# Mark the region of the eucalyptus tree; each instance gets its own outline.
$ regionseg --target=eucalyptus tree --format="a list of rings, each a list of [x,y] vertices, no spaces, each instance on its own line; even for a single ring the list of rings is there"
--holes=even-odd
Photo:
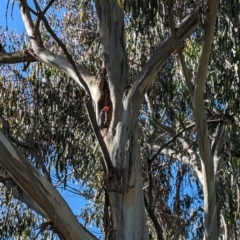
[[[217,185],[217,176],[226,179],[238,176],[238,169],[233,173],[233,167],[226,165],[224,158],[231,158],[237,166],[238,146],[230,141],[235,129],[234,138],[238,139],[238,105],[234,103],[232,94],[227,93],[221,73],[232,76],[229,88],[237,95],[239,74],[238,65],[239,58],[238,49],[239,4],[236,0],[231,3],[215,1],[198,2],[190,1],[175,2],[165,1],[67,1],[33,1],[32,6],[25,0],[18,0],[19,7],[26,33],[17,38],[14,34],[7,35],[2,31],[0,62],[6,64],[1,66],[1,117],[2,127],[0,147],[1,179],[13,198],[18,199],[48,221],[42,222],[36,221],[34,214],[27,214],[23,229],[19,228],[20,234],[32,236],[30,232],[37,224],[41,224],[40,233],[53,230],[61,239],[97,239],[94,235],[80,224],[63,198],[55,188],[61,184],[68,190],[74,190],[69,185],[70,180],[83,183],[88,188],[80,193],[94,202],[95,210],[87,208],[81,215],[87,222],[92,220],[100,226],[107,239],[148,239],[152,236],[159,239],[202,238],[204,234],[206,239],[217,239],[219,235],[237,237],[238,229],[232,218],[238,219],[238,210],[230,206],[229,195],[236,201],[236,190],[224,192],[225,185],[229,188],[239,186],[237,181],[223,181]],[[100,130],[98,125],[99,113],[106,105],[108,108],[105,127]],[[4,208],[14,201],[4,198]],[[5,52],[4,43],[10,43],[10,52]],[[21,70],[16,63],[24,63]],[[14,226],[5,232],[13,232]],[[204,209],[200,208],[204,198]],[[221,176],[222,168],[227,170]],[[230,156],[229,145],[233,150]],[[223,196],[228,196],[227,202]]]

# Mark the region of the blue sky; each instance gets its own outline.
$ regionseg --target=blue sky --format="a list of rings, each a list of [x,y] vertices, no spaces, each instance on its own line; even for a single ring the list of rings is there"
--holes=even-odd
[[[0,25],[6,29],[8,26],[8,30],[10,31],[15,29],[17,32],[21,32],[25,29],[23,25],[19,10],[18,3],[15,2],[13,9],[13,13],[12,11],[12,7],[11,2],[13,1],[10,1],[10,3],[8,7],[8,12],[6,9],[8,0],[1,0],[0,15]],[[6,19],[6,15],[7,13],[7,17]]]
[[[7,29],[9,33],[10,32],[14,30],[18,33],[25,31],[25,30],[21,17],[19,10],[19,6],[17,2],[16,1],[13,7],[13,12],[12,10],[12,6],[11,4],[12,0],[9,1],[10,3],[8,7],[8,12],[6,9],[8,0],[1,0],[0,11],[0,25],[3,29]],[[83,197],[77,196],[63,189],[58,189],[59,191],[67,202],[75,215],[79,215],[81,211],[81,209],[85,208],[86,204],[88,203]],[[98,237],[100,232],[97,228],[92,227],[88,229],[92,231],[95,235],[96,233]],[[76,185],[72,186],[77,188],[77,186]]]
[[[20,33],[25,30],[19,11],[18,3],[16,1],[13,8],[13,14],[12,11],[11,0],[10,0],[10,4],[8,8],[7,19],[6,21],[6,8],[8,0],[0,0],[1,1],[0,14],[0,26],[1,26],[6,29],[7,27],[9,32],[13,30],[14,30],[18,33]],[[67,202],[75,215],[79,215],[81,211],[81,209],[85,208],[86,204],[88,203],[83,197],[77,196],[63,189],[58,189],[59,191]],[[186,193],[184,195],[189,193],[189,191],[196,190],[189,187],[182,190]],[[93,227],[89,228],[95,235],[95,233],[99,233],[101,232],[97,229]],[[70,186],[78,188],[77,187],[76,185],[72,185]],[[96,235],[99,237],[99,234]]]

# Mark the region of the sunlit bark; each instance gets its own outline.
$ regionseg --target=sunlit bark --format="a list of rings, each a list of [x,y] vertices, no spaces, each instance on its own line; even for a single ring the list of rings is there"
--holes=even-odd
[[[107,175],[104,177],[107,181],[106,197],[109,201],[110,216],[111,228],[106,233],[107,239],[123,240],[148,239],[148,232],[146,222],[139,153],[138,142],[138,132],[137,121],[141,103],[146,92],[151,85],[163,64],[174,50],[174,41],[172,37],[167,38],[159,47],[143,68],[138,80],[134,86],[130,86],[128,61],[125,48],[124,29],[124,14],[117,1],[109,1],[95,0],[96,8],[98,13],[100,33],[102,40],[104,62],[108,77],[107,82],[110,93],[111,111],[111,122],[109,127],[104,133],[104,140],[100,144],[103,153],[107,151],[113,168],[105,166]],[[2,142],[0,146],[0,162],[14,180],[33,200],[41,210],[46,218],[52,223],[56,232],[64,239],[96,239],[79,224],[66,203],[53,186],[34,169],[31,165],[1,134]],[[96,107],[94,111],[98,111],[99,89],[101,82],[97,82],[95,76],[91,75],[86,69],[79,65],[77,70],[67,57],[54,54],[39,44],[26,0],[20,0],[20,8],[24,24],[30,40],[33,54],[37,60],[54,67],[66,74],[77,82],[90,96],[90,100],[94,100]],[[180,25],[175,35],[182,41],[198,24],[198,10],[194,10]],[[90,112],[90,118],[99,114]],[[97,132],[96,122],[92,128]],[[10,158],[10,162],[6,162],[6,155]],[[5,54],[1,61],[7,61]],[[12,61],[16,63],[16,55]],[[162,235],[161,228],[158,236]],[[4,143],[6,140],[7,147]]]
[[[78,239],[89,240],[97,239],[80,224],[65,201],[60,194],[53,185],[34,168],[25,157],[25,156],[18,151],[9,141],[1,131],[0,133],[0,163],[9,174],[14,180],[19,187],[36,203],[38,207],[44,215],[51,223],[53,228],[56,232],[62,239],[74,240]]]

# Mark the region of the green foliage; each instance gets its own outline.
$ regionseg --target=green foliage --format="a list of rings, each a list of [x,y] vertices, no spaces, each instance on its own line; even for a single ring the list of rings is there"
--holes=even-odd
[[[103,217],[105,196],[104,195],[105,180],[100,162],[101,154],[87,117],[83,103],[84,92],[71,80],[51,67],[38,63],[32,63],[26,72],[22,72],[19,65],[1,65],[0,92],[0,113],[9,123],[12,135],[19,141],[27,144],[35,149],[50,173],[55,184],[86,198],[90,203],[79,216],[87,226],[94,223],[103,231],[104,227]],[[198,166],[200,166],[195,126],[189,127],[194,121],[191,99],[177,54],[173,54],[165,63],[148,92],[142,105],[139,120],[139,143],[146,209],[152,211],[162,229],[167,229],[163,236],[167,239],[203,239],[203,201],[202,186],[192,166],[185,164],[181,157],[192,158],[188,151],[190,149],[195,153]],[[227,125],[228,140],[224,155],[224,160],[217,188],[221,215],[225,220],[229,233],[229,237],[239,237],[239,211],[238,206],[240,148],[239,143],[239,114],[240,110],[239,93],[240,84],[239,77],[239,49],[239,1],[223,2],[220,7],[215,32],[204,99],[211,141],[217,126],[221,121]],[[49,24],[66,46],[75,61],[85,66],[91,72],[95,74],[102,61],[100,38],[95,9],[91,1],[78,1],[72,0],[67,2],[57,0],[47,13]],[[143,66],[162,41],[170,34],[168,14],[169,8],[164,1],[127,0],[120,6],[124,9],[126,26],[125,35],[130,77],[132,84],[136,81]],[[9,227],[2,228],[0,236],[23,236],[27,239],[33,237],[33,229],[38,229],[44,221],[24,206],[13,200],[11,194],[1,186],[1,204],[2,216],[0,226],[6,226],[6,220]],[[191,34],[182,45],[183,54],[193,83],[196,76],[204,26],[200,25],[199,29]],[[10,51],[16,50],[20,47],[28,44],[24,34],[19,36],[14,32],[6,34],[1,28],[1,43],[6,43]],[[173,6],[176,25],[182,21],[185,15],[197,6],[199,1],[179,1]],[[50,34],[41,26],[41,33],[44,46],[55,53],[62,53],[61,49],[51,38]],[[25,154],[35,167],[43,171],[30,150],[19,145],[19,149]],[[156,237],[155,227],[148,211],[148,224],[151,234]],[[40,234],[43,239],[50,239],[53,230],[49,229]],[[167,144],[163,151],[153,158],[159,148]],[[223,233],[223,224],[221,223],[219,232]],[[41,0],[41,6],[46,5],[47,1]],[[71,183],[77,183],[73,190]],[[171,155],[165,152],[172,150]],[[150,190],[150,181],[153,185]]]

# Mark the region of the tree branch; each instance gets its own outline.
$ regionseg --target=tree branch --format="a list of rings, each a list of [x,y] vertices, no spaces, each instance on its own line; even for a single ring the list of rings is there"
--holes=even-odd
[[[146,198],[144,195],[144,200],[146,209],[149,216],[153,224],[157,235],[157,239],[159,240],[163,240],[164,239],[163,234],[163,230],[160,224],[159,225],[159,221],[154,211],[154,208],[150,208]]]
[[[211,147],[213,156],[214,164],[214,175],[216,176],[220,169],[224,160],[223,161],[224,154],[226,150],[225,148],[226,144],[226,133],[225,124],[220,124],[217,129],[216,132],[214,142],[213,140],[212,145]]]
[[[113,107],[113,117],[111,121],[111,125],[116,126],[122,112],[118,110],[123,108],[121,99],[126,88],[130,86],[128,66],[128,60],[126,55],[124,33],[124,15],[123,11],[119,5],[117,0],[94,0],[99,21],[99,26],[103,53],[104,61],[107,72],[108,79],[107,80],[109,87],[110,92],[110,96]]]
[[[33,167],[22,153],[18,151],[4,135],[1,131],[0,133],[0,163],[13,179],[20,188],[24,190],[29,197],[35,202],[42,212],[44,216],[50,221],[57,230],[60,236],[64,239],[73,240],[79,239],[88,240],[92,240],[97,238],[94,236],[81,225],[73,214],[68,205],[51,183],[47,180]]]
[[[194,112],[196,124],[200,154],[204,162],[208,161],[212,159],[210,145],[208,137],[209,136],[208,132],[205,107],[203,99],[204,95],[204,89],[208,71],[207,71],[210,54],[212,45],[214,29],[218,6],[218,0],[214,0],[209,2],[206,17],[206,27],[204,37],[203,45],[199,60],[198,69],[197,73],[193,99]]]
[[[26,29],[29,36],[30,40],[34,53],[39,60],[47,64],[56,68],[65,73],[77,82],[86,92],[92,98],[95,103],[96,109],[96,115],[94,115],[94,108],[87,107],[93,112],[89,116],[91,122],[96,122],[96,116],[98,116],[98,102],[101,98],[99,88],[101,84],[101,81],[99,81],[82,66],[76,66],[72,58],[67,49],[61,40],[57,36],[51,28],[48,22],[40,8],[36,0],[34,2],[36,6],[37,12],[33,11],[27,4],[26,0],[21,0],[19,4],[23,21]],[[62,49],[67,57],[67,58],[60,55],[55,54],[43,48],[42,44],[39,40],[40,36],[37,35],[38,33],[34,27],[33,22],[30,15],[30,10],[41,19],[44,23],[47,30],[52,36]],[[99,140],[100,145],[102,149],[103,153],[106,152],[104,147]],[[104,158],[107,164],[108,158],[105,153]],[[108,163],[108,171],[110,167]],[[96,129],[93,130],[96,132]]]
[[[174,50],[174,38],[171,36],[164,40],[164,41],[154,53],[149,60],[145,65],[142,70],[138,79],[138,80],[129,92],[129,96],[133,96],[133,101],[137,102],[138,106],[140,106],[142,99],[154,80],[157,74],[169,56]],[[183,21],[179,26],[178,30],[176,32],[176,37],[181,41],[188,36],[191,32],[197,28],[198,24],[198,9],[193,10]]]
[[[103,137],[101,133],[98,125],[96,121],[93,109],[92,102],[90,99],[85,99],[85,104],[89,118],[91,122],[92,128],[95,134],[99,144],[101,150],[103,155],[104,160],[105,161],[101,162],[105,173],[108,174],[105,176],[108,176],[112,174],[113,168],[111,160],[105,143],[103,139]]]
[[[90,95],[91,82],[96,78],[87,71],[84,67],[80,66],[77,68],[70,54],[67,54],[67,58],[65,57],[51,52],[42,47],[39,43],[31,16],[29,10],[26,0],[19,0],[20,10],[25,27],[29,37],[32,48],[34,52],[34,56],[41,61],[48,65],[52,66],[65,73],[73,79]],[[64,48],[65,54],[68,53],[66,48]],[[63,47],[62,45],[59,46]],[[45,24],[46,26],[46,21]],[[59,43],[60,39],[58,42]]]
[[[44,215],[42,211],[41,210],[31,198],[19,187],[18,186],[11,177],[5,170],[3,167],[0,167],[0,181],[8,190],[8,191],[12,193],[13,197],[24,203],[30,208],[40,215],[44,217]]]
[[[208,64],[211,51],[215,23],[217,14],[218,6],[218,0],[208,1],[208,4],[206,12],[205,31],[203,45],[199,60],[198,69],[197,73],[193,99],[194,113],[195,120],[196,124],[197,136],[199,147],[201,157],[204,164],[205,171],[207,180],[207,185],[211,185],[210,182],[214,181],[214,169],[212,156],[211,145],[210,147],[208,128],[207,124],[205,107],[203,98],[204,96],[204,89],[208,71]]]
[[[28,142],[22,142],[18,140],[18,139],[13,136],[11,131],[10,126],[7,120],[6,121],[0,112],[0,121],[1,121],[3,125],[3,129],[6,133],[6,136],[13,142],[19,146],[29,150],[29,151],[31,154],[36,160],[36,161],[41,167],[45,177],[51,182],[51,178],[50,174],[47,169],[43,162],[42,158],[39,155],[37,150]]]
[[[177,52],[182,69],[187,85],[189,91],[192,98],[194,87],[191,81],[189,70],[186,64],[183,53],[182,52],[180,43],[179,39],[176,34],[175,28],[175,24],[173,12],[173,8],[172,8],[169,3],[169,7],[169,24],[173,38],[174,38],[176,52]]]
[[[199,59],[196,81],[193,98],[192,100],[197,133],[197,137],[200,154],[202,161],[203,184],[204,200],[204,204],[205,220],[204,224],[205,228],[205,239],[207,240],[218,239],[217,207],[216,192],[215,185],[214,166],[213,157],[210,144],[209,137],[206,115],[204,100],[204,92],[208,71],[208,67],[212,44],[213,40],[214,30],[218,9],[219,0],[208,0],[206,5],[202,13],[205,19],[204,26],[205,27],[204,32],[203,44]]]
[[[0,63],[4,63],[3,64],[7,63],[11,64],[25,62],[33,62],[37,61],[35,57],[26,49],[11,53],[4,52],[0,52]]]
[[[149,148],[155,150],[156,152],[150,160],[150,161],[154,161],[155,158],[161,153],[165,154],[167,156],[173,157],[181,161],[185,164],[192,166],[194,169],[199,178],[200,182],[203,183],[202,180],[202,174],[200,170],[198,169],[200,168],[197,161],[197,158],[194,153],[189,147],[189,149],[183,148],[187,150],[190,156],[190,157],[183,156],[183,154],[176,154],[176,152],[168,147],[170,144],[178,138],[179,138],[182,133],[191,128],[195,127],[195,123],[194,123],[187,126],[174,135],[173,136],[169,141],[165,143],[161,146],[158,146],[161,144],[155,144],[149,143],[151,144],[147,144]],[[215,119],[217,120],[208,120],[207,123],[221,123],[224,121],[220,119]],[[188,146],[188,144],[185,140],[181,138],[179,139],[182,139],[182,144]]]

